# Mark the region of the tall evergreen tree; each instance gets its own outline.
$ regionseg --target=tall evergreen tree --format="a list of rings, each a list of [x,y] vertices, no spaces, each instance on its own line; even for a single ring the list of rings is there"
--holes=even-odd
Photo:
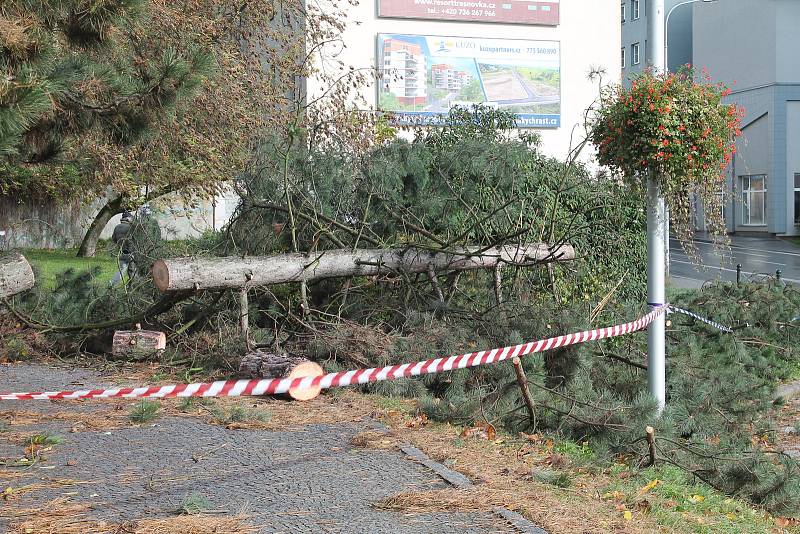
[[[5,158],[5,164],[26,165],[48,162],[66,154],[71,139],[95,127],[102,129],[114,142],[124,145],[138,141],[181,100],[193,94],[211,69],[213,61],[208,51],[192,48],[181,50],[166,48],[155,54],[140,42],[134,24],[145,12],[146,0],[10,0],[0,5],[0,70],[0,152]]]
[[[328,65],[347,18],[336,0],[322,10],[301,0],[251,3],[232,0],[184,0],[175,3],[158,0],[7,0],[0,5],[0,160],[0,195],[99,198],[106,200],[86,232],[78,255],[92,255],[101,232],[113,215],[175,192],[187,203],[215,194],[232,182],[250,158],[253,138],[269,133],[308,132],[310,137],[323,137],[335,128],[337,135],[362,136],[364,130],[351,112],[350,95],[366,80],[367,72]],[[316,78],[322,94],[307,99],[302,79]],[[214,65],[214,77],[206,76]]]

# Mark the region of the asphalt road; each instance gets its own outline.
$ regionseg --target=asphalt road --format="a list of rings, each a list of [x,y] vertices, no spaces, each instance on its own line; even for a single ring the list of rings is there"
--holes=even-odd
[[[777,270],[781,271],[782,281],[800,285],[800,247],[788,241],[771,237],[751,237],[731,236],[730,249],[720,251],[708,240],[699,236],[695,241],[700,254],[701,261],[699,265],[683,251],[679,242],[670,238],[670,278],[672,286],[684,288],[698,288],[706,281],[718,279],[736,281],[736,264],[742,265],[742,280],[767,276],[775,276]]]

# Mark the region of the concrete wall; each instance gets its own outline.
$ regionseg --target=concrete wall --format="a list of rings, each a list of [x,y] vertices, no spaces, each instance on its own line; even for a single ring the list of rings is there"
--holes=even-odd
[[[693,60],[693,11],[690,5],[686,5],[677,8],[673,11],[668,23],[668,39],[667,43],[668,47],[668,67],[670,71],[675,71]],[[667,10],[671,9],[680,0],[672,0],[667,3]]]
[[[60,205],[50,202],[19,201],[10,197],[0,197],[0,235],[0,250],[15,248],[71,248],[79,245],[92,218],[99,210],[102,204],[100,200],[85,206],[78,201]],[[202,201],[188,208],[178,198],[167,198],[153,204],[152,208],[162,229],[162,236],[166,239],[179,239],[198,236],[214,227],[219,230],[235,210],[238,198],[228,195],[212,201]],[[109,239],[114,227],[120,220],[119,214],[111,220],[102,233],[102,239]]]
[[[774,0],[776,8],[776,83],[800,83],[800,43],[798,37],[800,30],[800,2],[796,0]]]
[[[649,59],[647,55],[647,14],[649,11],[649,2],[646,0],[641,0],[640,5],[640,19],[633,20],[632,5],[631,0],[620,0],[620,4],[624,3],[626,6],[626,21],[622,24],[621,35],[622,42],[621,47],[625,48],[626,54],[626,66],[622,73],[623,83],[628,87],[631,77],[642,72],[646,66]],[[639,43],[640,47],[640,63],[637,65],[633,64],[631,53],[631,48],[634,43]]]
[[[694,63],[699,67],[706,66],[712,79],[727,84],[733,92],[726,100],[746,109],[745,130],[731,175],[767,173],[767,230],[778,235],[798,235],[800,229],[794,225],[793,176],[800,157],[800,138],[796,103],[800,101],[800,62],[798,58],[797,29],[800,25],[800,2],[793,0],[720,0],[712,3],[694,5]],[[738,229],[742,206],[736,205],[736,224],[729,220],[729,229]],[[730,185],[739,185],[732,176]]]
[[[776,81],[776,3],[772,0],[721,0],[711,3],[694,3],[693,31],[694,35],[693,48],[694,63],[698,68],[709,67],[710,73],[713,79],[731,85],[736,82],[734,89],[741,90],[762,86]]]
[[[620,23],[619,0],[562,0],[560,4],[560,26],[554,27],[513,24],[377,18],[375,0],[364,0],[358,5],[351,7],[348,28],[343,34],[344,46],[335,58],[355,68],[376,68],[376,38],[378,33],[387,33],[481,38],[495,38],[561,41],[561,128],[536,130],[542,135],[543,151],[549,155],[563,158],[567,155],[570,145],[580,138],[585,111],[599,97],[597,82],[587,79],[591,68],[605,69],[604,82],[609,83],[620,79]],[[375,108],[377,95],[375,83],[363,90],[363,96],[369,106]],[[309,95],[315,95],[321,92],[319,84],[309,80]],[[585,149],[587,159],[593,151]],[[571,139],[576,127],[575,139]]]
[[[0,197],[0,234],[0,250],[22,247],[49,248],[58,248],[66,246],[72,246],[83,237],[83,230],[91,213],[100,209],[98,203],[85,207],[78,201],[59,206],[51,202],[20,201],[13,196]]]

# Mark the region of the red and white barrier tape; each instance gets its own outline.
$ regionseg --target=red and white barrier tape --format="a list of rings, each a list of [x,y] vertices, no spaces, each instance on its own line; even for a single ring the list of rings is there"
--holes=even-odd
[[[667,310],[667,306],[660,306],[636,321],[604,328],[584,331],[508,347],[416,362],[326,374],[321,376],[275,379],[247,379],[133,388],[116,388],[72,391],[0,393],[0,400],[41,400],[62,399],[205,397],[285,394],[291,388],[303,389],[318,386],[324,389],[409,377],[489,364],[517,357],[581,343],[619,336],[642,330]]]

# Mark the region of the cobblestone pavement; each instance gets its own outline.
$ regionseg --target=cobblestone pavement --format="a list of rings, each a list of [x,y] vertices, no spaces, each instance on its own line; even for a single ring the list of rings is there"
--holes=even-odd
[[[448,484],[424,466],[395,451],[355,449],[348,443],[355,434],[370,427],[372,422],[314,425],[277,431],[229,429],[193,418],[163,417],[146,424],[110,430],[70,432],[70,422],[59,421],[22,426],[14,425],[0,433],[0,457],[8,459],[22,456],[22,446],[10,439],[11,434],[52,432],[64,438],[64,442],[53,447],[45,461],[28,469],[25,479],[13,481],[17,487],[37,481],[63,478],[90,481],[86,484],[38,491],[19,497],[19,506],[37,506],[66,494],[75,502],[92,504],[91,516],[116,522],[173,514],[187,497],[194,495],[207,499],[213,509],[231,512],[245,511],[262,533],[504,533],[517,531],[493,513],[443,513],[405,514],[375,510],[370,503],[400,492],[444,488]],[[9,391],[107,385],[111,379],[83,370],[17,364],[0,366],[0,389]],[[53,411],[53,402],[0,402],[0,412]],[[57,409],[91,412],[110,409],[99,401],[60,403]],[[0,531],[7,529],[0,518]]]

